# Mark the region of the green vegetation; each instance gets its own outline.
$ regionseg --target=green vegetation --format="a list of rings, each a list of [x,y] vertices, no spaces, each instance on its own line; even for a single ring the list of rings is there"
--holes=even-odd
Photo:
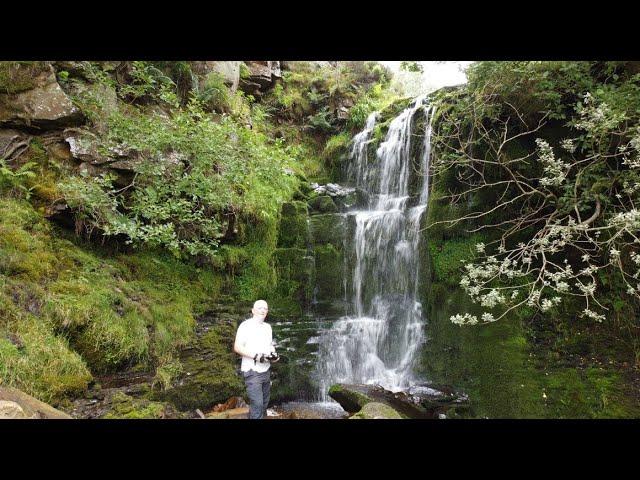
[[[78,212],[78,217],[90,233],[97,228],[106,236],[125,235],[134,246],[164,247],[181,258],[192,256],[215,257],[222,238],[226,235],[229,218],[243,216],[253,224],[264,223],[277,224],[280,204],[291,196],[298,182],[294,175],[295,161],[278,142],[269,142],[265,136],[238,125],[232,118],[224,117],[216,121],[206,113],[205,106],[193,96],[184,109],[179,108],[175,94],[162,82],[158,95],[168,106],[168,113],[148,112],[140,107],[121,104],[108,111],[104,106],[104,95],[93,90],[79,97],[79,104],[91,119],[100,119],[95,128],[104,132],[99,137],[98,150],[128,149],[136,152],[134,169],[135,179],[125,187],[115,185],[116,175],[106,173],[99,177],[72,176],[61,181],[59,187],[67,203]],[[133,96],[141,99],[155,84],[151,78],[139,77],[141,91]],[[108,82],[103,82],[102,88],[109,88]],[[126,96],[134,95],[128,90]]]
[[[82,244],[53,229],[31,205],[23,200],[0,199],[0,307],[2,321],[0,325],[1,357],[0,381],[47,401],[58,401],[64,395],[78,393],[86,387],[92,373],[102,373],[137,364],[144,368],[158,368],[159,382],[165,386],[171,382],[167,374],[168,366],[175,363],[177,350],[192,338],[195,317],[218,295],[223,281],[219,274],[188,265],[160,252],[146,252],[124,255],[101,250],[88,244]]]
[[[436,222],[482,233],[486,240],[477,243],[477,257],[468,266],[460,282],[475,301],[498,313],[482,315],[492,321],[524,305],[535,306],[545,313],[575,295],[583,298],[581,317],[610,322],[617,309],[636,327],[640,302],[637,286],[636,235],[638,226],[634,201],[638,192],[637,125],[640,120],[640,76],[635,62],[479,62],[468,68],[469,83],[463,87],[439,92],[435,135],[434,190],[442,192],[439,201],[459,206],[456,215]],[[617,300],[624,297],[627,309]]]

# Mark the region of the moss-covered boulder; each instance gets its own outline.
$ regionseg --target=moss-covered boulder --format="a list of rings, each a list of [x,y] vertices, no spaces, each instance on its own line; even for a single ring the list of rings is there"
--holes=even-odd
[[[338,248],[342,248],[345,229],[345,225],[344,216],[337,214],[322,214],[309,217],[309,226],[310,240],[313,245],[326,244],[331,244]]]
[[[244,395],[244,387],[241,377],[236,371],[238,357],[233,351],[233,344],[238,323],[242,316],[235,314],[222,314],[212,317],[206,317],[200,320],[197,326],[197,338],[189,347],[185,349],[181,357],[182,373],[173,386],[165,391],[161,392],[155,392],[151,399],[170,402],[181,410],[208,409],[216,404],[225,402],[229,397]]]
[[[369,402],[360,410],[348,419],[402,419],[401,415],[391,407],[382,403],[376,402]]]
[[[302,201],[293,201],[282,204],[281,219],[278,235],[277,246],[281,248],[306,248],[308,241],[308,228],[307,221],[308,213],[307,204]]]
[[[334,201],[331,196],[327,195],[321,195],[313,198],[309,201],[309,206],[312,213],[337,213],[338,209]]]
[[[330,387],[329,396],[338,402],[344,410],[350,413],[355,413],[362,409],[367,403],[374,402],[375,400],[367,394],[368,386],[340,384],[335,384]]]

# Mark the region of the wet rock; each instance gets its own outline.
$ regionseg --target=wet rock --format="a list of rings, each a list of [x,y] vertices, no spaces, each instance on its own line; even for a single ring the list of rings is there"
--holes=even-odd
[[[345,231],[345,220],[343,216],[339,214],[321,214],[309,217],[309,230],[311,243],[314,245],[323,244],[331,244],[335,247],[341,249],[343,244]]]
[[[432,387],[421,386],[410,389],[409,392],[392,392],[377,385],[358,385],[336,384],[331,387],[329,395],[337,401],[346,411],[353,412],[370,402],[382,403],[392,408],[405,418],[435,418],[452,408],[465,408],[469,405],[467,396],[453,391],[450,387],[440,387],[443,389],[436,389]]]
[[[343,273],[344,275],[343,255],[341,245],[337,248],[331,242],[326,244],[317,245],[313,248],[313,252],[315,259],[315,298],[316,302],[340,303],[340,299],[343,289]]]
[[[0,401],[3,401],[17,404],[24,413],[24,417],[33,418],[62,419],[73,417],[17,389],[10,387],[0,387]],[[19,414],[16,408],[6,403],[7,412],[13,412]]]
[[[306,248],[309,236],[307,221],[308,214],[306,202],[296,201],[282,203],[281,212],[281,222],[279,230],[278,243],[278,247],[285,248],[289,247]]]
[[[359,411],[368,403],[375,401],[369,394],[371,390],[371,386],[365,385],[336,384],[331,386],[329,392],[329,396],[338,402],[344,410],[350,413],[354,413]]]
[[[329,195],[321,195],[312,199],[308,202],[310,208],[312,212],[317,213],[337,213],[338,209],[331,196]]]
[[[349,418],[352,419],[402,419],[401,415],[391,407],[385,404],[376,402],[369,402],[361,410]]]
[[[79,109],[74,106],[57,82],[54,70],[50,63],[38,70],[34,70],[33,65],[16,64],[12,76],[33,74],[29,80],[29,88],[23,91],[0,94],[0,124],[17,127],[30,127],[40,129],[51,129],[62,128],[73,125],[79,125],[84,122],[84,118]]]

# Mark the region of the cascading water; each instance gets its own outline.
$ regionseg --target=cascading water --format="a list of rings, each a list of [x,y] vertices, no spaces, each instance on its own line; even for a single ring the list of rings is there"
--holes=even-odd
[[[321,399],[327,401],[328,388],[335,383],[353,383],[378,384],[390,390],[397,391],[410,387],[412,382],[412,364],[416,352],[423,341],[422,305],[417,300],[419,273],[419,223],[427,205],[432,109],[421,96],[391,122],[384,142],[379,145],[374,159],[367,155],[368,147],[377,117],[377,112],[368,117],[365,129],[354,137],[351,152],[351,162],[348,172],[356,187],[366,192],[368,196],[366,208],[345,213],[356,224],[352,247],[353,251],[351,306],[349,314],[335,321],[332,327],[321,334],[318,364],[318,375]],[[427,117],[419,173],[411,159],[412,122],[418,110],[423,110]],[[417,174],[420,185],[418,192],[410,189],[410,182]]]

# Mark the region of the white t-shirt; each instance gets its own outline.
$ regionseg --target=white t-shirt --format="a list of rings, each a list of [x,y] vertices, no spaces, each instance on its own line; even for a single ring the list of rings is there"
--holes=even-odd
[[[246,351],[253,355],[263,353],[267,354],[274,351],[272,343],[272,329],[270,325],[262,320],[258,320],[253,317],[242,322],[238,328],[236,335],[236,343]],[[254,362],[254,359],[243,356],[241,366],[242,373],[251,370],[261,373],[266,372],[270,367],[270,362]]]

